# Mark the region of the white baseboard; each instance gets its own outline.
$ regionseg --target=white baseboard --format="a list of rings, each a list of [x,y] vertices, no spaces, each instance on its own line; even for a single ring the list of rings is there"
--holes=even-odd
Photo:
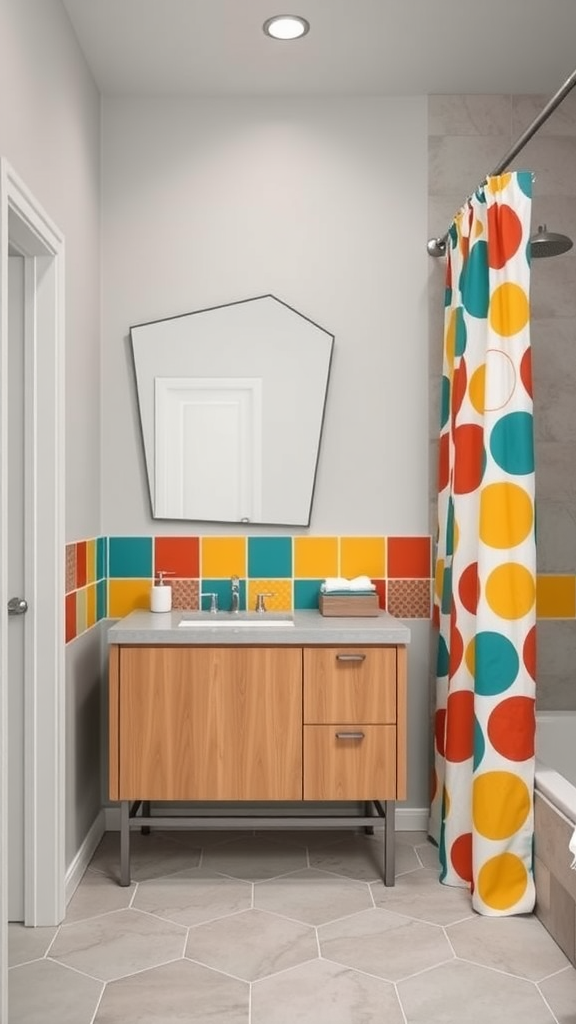
[[[419,831],[426,832],[428,827],[429,813],[429,808],[414,808],[401,806],[397,806],[395,812],[395,831]],[[106,831],[120,831],[120,807],[107,807],[103,809],[104,823],[104,827]],[[208,813],[206,808],[203,808],[203,813]]]
[[[108,827],[106,823],[106,811],[101,810],[94,821],[76,855],[66,871],[65,882],[65,900],[67,905],[72,897],[88,866],[101,839]]]

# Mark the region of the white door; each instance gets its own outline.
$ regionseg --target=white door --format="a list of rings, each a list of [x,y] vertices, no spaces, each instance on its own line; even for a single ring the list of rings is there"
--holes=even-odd
[[[0,1020],[7,1020],[7,922],[12,913],[9,898],[9,871],[22,850],[21,824],[16,825],[16,835],[8,837],[12,815],[23,815],[23,921],[30,925],[58,924],[65,914],[64,767],[64,361],[64,238],[4,158],[0,158]],[[18,702],[13,700],[11,675],[16,689],[21,675],[23,708],[20,737],[11,737],[11,713],[18,717]],[[24,552],[24,591],[13,593],[11,574],[20,570],[9,554],[15,546]],[[10,442],[12,412],[22,422],[22,451],[18,455]],[[8,615],[9,599],[26,595],[30,607],[21,617]],[[9,800],[9,788],[21,770],[23,781],[23,803],[16,792],[13,805]],[[23,380],[22,400],[9,401],[13,375]],[[23,515],[7,496],[12,485],[23,494]],[[22,273],[11,267],[13,254],[20,254]],[[14,522],[21,539],[13,543]],[[22,349],[12,342],[21,335]],[[12,429],[12,439],[18,435],[18,425]],[[12,656],[16,667],[10,672]]]
[[[8,538],[8,592],[11,599],[24,597],[24,542],[23,535],[24,513],[24,257],[10,255],[8,270]],[[24,921],[24,911],[24,616],[14,601],[13,613],[8,616],[8,726],[9,733],[8,756],[8,921]]]

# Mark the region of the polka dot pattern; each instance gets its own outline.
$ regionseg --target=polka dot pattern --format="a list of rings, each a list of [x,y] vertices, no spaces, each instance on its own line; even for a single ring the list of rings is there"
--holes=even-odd
[[[529,324],[531,175],[525,171],[490,177],[455,218],[448,235],[444,348],[439,456],[438,539],[434,593],[434,621],[438,624],[437,695],[434,725],[435,755],[430,831],[439,844],[442,882],[469,887],[474,910],[492,916],[531,913],[535,898],[532,865],[536,648],[536,584],[532,371]]]

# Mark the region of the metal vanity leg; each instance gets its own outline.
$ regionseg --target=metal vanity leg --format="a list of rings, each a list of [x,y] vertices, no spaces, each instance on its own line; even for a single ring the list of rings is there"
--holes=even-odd
[[[130,801],[121,801],[121,808],[120,850],[120,886],[130,886],[130,822],[129,818],[130,812]]]
[[[365,801],[364,806],[364,817],[370,817],[372,813],[372,801]],[[374,827],[369,825],[364,827],[364,834],[369,835],[374,835]]]
[[[383,801],[385,816],[384,847],[384,882],[385,886],[394,886],[395,882],[395,801]]]
[[[142,815],[145,817],[150,817],[150,813],[151,807],[150,801],[143,801],[142,806]],[[141,827],[141,835],[150,835],[150,826],[145,825]]]

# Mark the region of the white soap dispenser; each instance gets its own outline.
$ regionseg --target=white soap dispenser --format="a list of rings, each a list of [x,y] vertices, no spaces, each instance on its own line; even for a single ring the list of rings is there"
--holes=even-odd
[[[166,571],[158,571],[157,576],[158,582],[151,587],[151,591],[150,608],[152,612],[167,612],[171,611],[172,605],[172,586],[164,584],[164,576],[171,574]]]

